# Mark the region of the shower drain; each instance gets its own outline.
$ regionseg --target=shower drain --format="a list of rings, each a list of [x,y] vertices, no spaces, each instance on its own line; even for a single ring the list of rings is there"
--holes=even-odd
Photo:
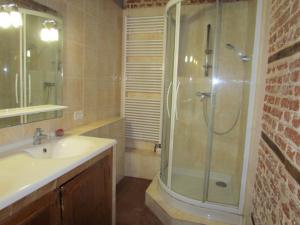
[[[225,182],[221,181],[217,181],[216,184],[218,187],[226,188],[227,186],[227,184]]]

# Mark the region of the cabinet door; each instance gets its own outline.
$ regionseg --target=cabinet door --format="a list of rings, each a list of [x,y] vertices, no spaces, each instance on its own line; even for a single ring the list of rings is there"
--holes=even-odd
[[[62,225],[111,225],[112,217],[112,171],[111,167],[112,163],[112,158],[110,154],[94,165],[61,187],[62,213]]]
[[[35,201],[28,206],[23,209],[18,213],[10,218],[0,225],[60,225],[61,223],[60,206],[59,199],[59,195],[58,191],[50,193]]]

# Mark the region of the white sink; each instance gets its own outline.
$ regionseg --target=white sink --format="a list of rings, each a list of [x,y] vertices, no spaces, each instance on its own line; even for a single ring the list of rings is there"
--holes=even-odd
[[[75,137],[70,137],[55,141],[35,146],[33,146],[30,148],[23,150],[28,153],[34,158],[44,159],[59,158],[68,158],[78,156],[83,154],[87,152],[94,144],[92,141],[83,139],[78,137],[79,136],[73,136]]]

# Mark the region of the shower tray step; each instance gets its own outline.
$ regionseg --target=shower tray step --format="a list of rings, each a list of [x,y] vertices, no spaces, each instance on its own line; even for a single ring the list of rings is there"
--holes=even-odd
[[[242,216],[222,212],[218,212],[219,215],[217,220],[206,218],[209,216],[201,216],[197,213],[196,213],[199,207],[192,209],[193,213],[188,211],[187,207],[181,207],[183,203],[176,204],[176,201],[180,201],[171,196],[162,189],[159,182],[158,176],[156,176],[148,188],[146,192],[146,196],[145,200],[148,208],[166,225],[241,225],[243,220]],[[176,207],[173,207],[175,203]]]

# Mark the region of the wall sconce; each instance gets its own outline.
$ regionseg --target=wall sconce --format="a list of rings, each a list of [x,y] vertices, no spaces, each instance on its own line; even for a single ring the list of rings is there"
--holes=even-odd
[[[43,23],[43,28],[41,29],[40,36],[41,40],[47,42],[51,42],[58,41],[59,39],[59,34],[58,30],[56,26],[56,22],[53,20],[45,20]]]
[[[23,25],[22,18],[21,13],[20,13],[16,4],[6,4],[0,6],[0,27],[6,29],[10,27],[18,28]]]

